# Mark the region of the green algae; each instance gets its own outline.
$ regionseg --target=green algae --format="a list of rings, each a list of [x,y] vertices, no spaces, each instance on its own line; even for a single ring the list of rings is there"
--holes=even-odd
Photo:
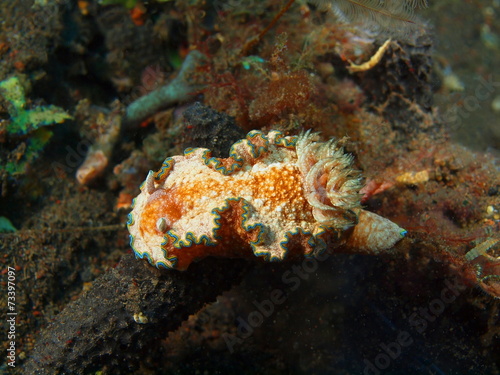
[[[52,105],[36,107],[30,110],[25,109],[26,103],[25,92],[18,77],[14,76],[0,82],[0,91],[6,100],[11,104],[9,112],[11,118],[10,122],[7,126],[7,133],[17,135],[26,135],[41,127],[63,122],[68,119],[72,118],[69,114],[59,107]]]
[[[14,147],[0,164],[0,169],[6,172],[7,176],[14,177],[24,174],[28,165],[34,161],[50,140],[53,134],[46,126],[60,123],[72,118],[69,114],[62,109],[54,105],[40,106],[29,109],[27,109],[26,95],[25,90],[18,77],[14,76],[0,82],[0,93],[4,98],[10,104],[8,110],[10,118],[5,128],[5,131]]]
[[[0,216],[0,233],[12,233],[17,231],[17,230],[13,225],[9,219],[3,216]]]

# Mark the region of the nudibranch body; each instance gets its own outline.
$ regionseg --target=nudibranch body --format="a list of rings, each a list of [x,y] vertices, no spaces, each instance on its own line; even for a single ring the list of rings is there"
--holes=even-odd
[[[213,158],[209,150],[201,148],[187,149],[182,156],[167,157],[158,173],[150,172],[141,188],[141,193],[135,198],[128,224],[132,246],[138,258],[147,258],[154,266],[184,270],[191,262],[208,256],[231,257],[257,256],[272,261],[304,255],[311,256],[329,250],[341,249],[353,251],[376,253],[391,248],[406,232],[392,222],[360,208],[361,177],[359,172],[352,169],[352,156],[345,154],[335,141],[320,142],[318,135],[307,132],[297,136],[285,136],[276,130],[266,134],[252,130],[246,138],[235,143],[231,148],[229,158]]]

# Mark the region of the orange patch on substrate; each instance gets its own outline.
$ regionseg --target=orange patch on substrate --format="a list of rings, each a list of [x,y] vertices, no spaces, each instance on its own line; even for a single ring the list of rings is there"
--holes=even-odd
[[[125,208],[123,209],[128,209],[131,207],[133,198],[132,195],[127,193],[121,192],[118,197],[116,205],[116,209],[120,209]]]
[[[251,120],[258,123],[268,124],[277,119],[284,113],[294,113],[306,106],[307,101],[314,91],[314,87],[308,74],[304,69],[290,74],[282,74],[278,75],[272,80],[268,82],[266,86],[262,88],[257,97],[250,105]]]

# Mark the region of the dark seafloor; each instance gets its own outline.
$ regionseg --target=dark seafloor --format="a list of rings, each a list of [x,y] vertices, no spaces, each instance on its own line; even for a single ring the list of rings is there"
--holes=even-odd
[[[363,31],[363,25],[343,24],[304,1],[297,1],[247,55],[241,52],[248,40],[256,36],[282,7],[284,1],[137,1],[1,0],[0,82],[7,82],[0,91],[0,229],[2,352],[0,374],[27,374],[500,374],[500,247],[498,243],[470,262],[465,255],[479,245],[499,238],[500,204],[499,152],[500,130],[500,4],[497,0],[431,1],[428,9],[417,11],[429,29],[417,38],[396,35],[380,62],[365,72],[349,73],[347,60],[368,61],[385,39],[383,32],[375,41]],[[251,129],[279,129],[294,135],[302,129],[320,130],[325,138],[349,136],[345,149],[354,154],[370,188],[363,205],[408,229],[408,236],[396,246],[394,253],[379,257],[333,254],[291,289],[281,278],[300,263],[272,264],[223,259],[205,259],[183,272],[158,271],[143,261],[133,260],[125,224],[132,200],[149,170],[157,170],[165,157],[178,154],[186,147],[209,147],[224,155],[229,145]],[[133,119],[127,111],[136,100],[170,84],[176,82],[188,91],[166,99],[145,118]],[[241,325],[276,288],[286,292],[286,299],[253,329]],[[192,49],[203,54],[180,81],[174,79]],[[19,119],[40,107],[48,118],[32,127]],[[10,313],[15,312],[15,339],[8,339]],[[15,348],[15,368],[8,365],[11,340]],[[15,303],[8,305],[8,290],[15,285]]]

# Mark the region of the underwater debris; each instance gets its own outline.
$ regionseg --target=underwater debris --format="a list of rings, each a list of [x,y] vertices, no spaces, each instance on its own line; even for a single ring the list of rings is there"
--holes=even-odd
[[[108,113],[104,113],[96,110],[91,111],[89,107],[90,103],[87,101],[82,101],[78,107],[77,112],[98,112],[87,116],[94,121],[95,126],[98,130],[95,141],[89,148],[84,161],[77,171],[76,176],[78,182],[83,185],[88,185],[94,182],[96,178],[102,175],[107,167],[111,158],[114,146],[118,142],[122,125],[123,108],[117,100],[112,105],[112,111]]]
[[[204,87],[204,85],[196,83],[192,76],[195,72],[195,69],[204,61],[204,55],[197,50],[193,50],[187,55],[179,72],[177,77],[164,86],[151,92],[135,101],[128,106],[126,110],[125,121],[132,124],[140,122],[160,110],[179,102],[185,101],[192,97],[192,94]]]
[[[349,60],[350,66],[347,68],[350,73],[354,73],[361,72],[372,69],[376,65],[378,64],[389,47],[392,39],[388,39],[382,44],[374,55],[366,62],[358,65]]]
[[[201,148],[186,150],[184,156],[167,157],[158,173],[150,171],[146,180],[141,187],[142,192],[135,200],[128,224],[132,246],[137,257],[144,258],[157,267],[185,270],[192,261],[210,256],[229,257],[261,257],[269,261],[279,261],[290,258],[318,255],[328,249],[376,254],[391,248],[407,232],[390,221],[360,208],[360,172],[352,169],[352,156],[344,153],[335,140],[320,142],[317,134],[305,133],[297,137],[285,136],[280,132],[272,131],[267,135],[258,131],[253,131],[232,146],[229,159],[213,158],[209,150]]]
[[[395,179],[397,183],[403,184],[406,185],[415,185],[423,183],[429,181],[430,176],[428,170],[422,170],[417,172],[415,171],[406,172],[397,176]]]
[[[427,7],[427,0],[390,0],[386,1],[374,0],[312,0],[311,2],[315,3],[322,8],[327,8],[331,10],[340,21],[348,23],[357,23],[368,29],[376,31],[381,31],[387,34],[404,37],[419,29],[424,29],[424,26],[416,22],[415,9]],[[252,50],[275,25],[282,16],[288,11],[296,0],[288,0],[270,22],[259,34],[247,41],[240,53],[241,57],[249,54]],[[356,69],[356,65],[352,64],[353,69]]]
[[[496,246],[499,240],[494,238],[489,238],[476,246],[465,254],[465,259],[473,264],[475,269],[478,285],[486,292],[496,298],[500,298],[500,251],[491,251],[491,255],[487,253]]]
[[[271,21],[259,34],[252,38],[245,44],[240,52],[240,56],[247,56],[249,53],[262,39],[275,25],[279,20],[288,10],[293,4],[296,0],[288,0],[287,2],[273,18]]]
[[[496,239],[488,239],[478,245],[465,254],[465,258],[469,261],[471,261],[477,258],[478,257],[483,255],[498,242],[500,241]]]
[[[328,7],[341,21],[349,23],[357,23],[362,25],[366,28],[394,35],[403,36],[424,27],[416,21],[415,9],[427,7],[427,0],[388,0],[384,1],[376,0],[314,0],[318,5]]]

